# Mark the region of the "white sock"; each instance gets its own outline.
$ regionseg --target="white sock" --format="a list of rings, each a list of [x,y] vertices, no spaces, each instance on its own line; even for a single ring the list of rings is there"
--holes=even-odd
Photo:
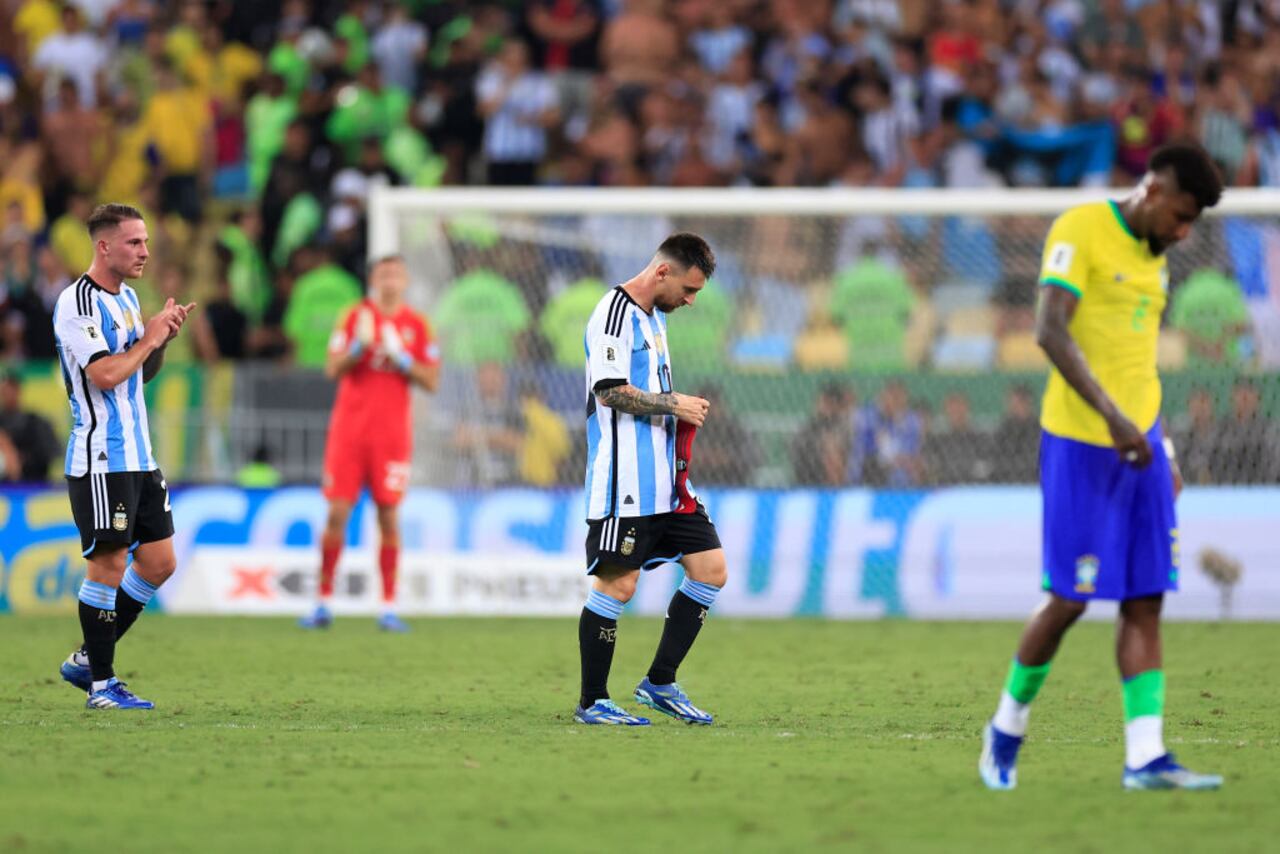
[[[1025,735],[1029,721],[1030,704],[1020,703],[1006,691],[1002,691],[997,710],[993,718],[995,728],[1009,735],[1020,737]]]
[[[79,666],[89,666],[89,660],[87,654],[76,650],[72,657],[74,663]]]
[[[1163,718],[1158,715],[1148,715],[1133,718],[1125,724],[1126,758],[1126,767],[1135,770],[1144,766],[1167,752],[1163,742],[1162,734]]]
[[[92,683],[92,692],[96,692],[103,689],[108,685],[110,680],[94,680]]]

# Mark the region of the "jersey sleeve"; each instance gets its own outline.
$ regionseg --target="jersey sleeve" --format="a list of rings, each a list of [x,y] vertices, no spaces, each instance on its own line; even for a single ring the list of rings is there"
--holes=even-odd
[[[628,312],[624,306],[615,306],[616,298],[603,304],[593,315],[586,332],[586,349],[592,390],[597,390],[629,383],[629,367],[633,334]]]
[[[345,352],[354,336],[354,325],[359,306],[357,305],[346,311],[346,312],[335,326],[330,338],[328,348],[330,353],[340,353]]]
[[[55,334],[62,347],[82,369],[97,359],[110,354],[98,319],[91,314],[87,315],[79,314],[72,301],[64,300],[55,323]]]
[[[1091,265],[1090,238],[1092,231],[1087,217],[1076,211],[1069,211],[1058,218],[1052,226],[1046,239],[1039,281],[1040,285],[1060,287],[1074,294],[1077,298],[1082,297],[1087,289]]]
[[[414,360],[431,367],[439,366],[440,362],[440,350],[439,343],[435,338],[429,321],[421,315],[415,315],[419,333],[415,338],[410,350]]]

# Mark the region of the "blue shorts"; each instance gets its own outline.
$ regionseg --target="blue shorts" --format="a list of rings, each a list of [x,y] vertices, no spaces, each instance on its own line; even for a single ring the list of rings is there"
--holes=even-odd
[[[1161,425],[1158,421],[1146,435],[1152,451],[1152,462],[1143,469],[1123,462],[1114,448],[1100,447],[1042,432],[1040,472],[1043,501],[1043,588],[1065,598],[1077,600],[1103,599],[1120,600],[1154,595],[1178,589],[1178,535],[1171,470],[1162,443]]]

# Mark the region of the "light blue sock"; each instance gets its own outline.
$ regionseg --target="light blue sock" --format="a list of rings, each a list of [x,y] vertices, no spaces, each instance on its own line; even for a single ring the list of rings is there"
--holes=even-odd
[[[106,611],[115,611],[117,588],[102,583],[85,580],[82,584],[79,592],[78,600],[91,607]]]
[[[710,609],[713,605],[721,588],[716,586],[692,580],[686,576],[680,584],[679,590],[691,599],[700,604],[706,609]]]
[[[123,592],[141,605],[145,607],[157,591],[157,586],[151,584],[135,572],[131,565],[124,573],[120,587]]]
[[[589,594],[585,604],[586,609],[604,618],[616,620],[621,614],[626,604],[599,591],[592,589]]]

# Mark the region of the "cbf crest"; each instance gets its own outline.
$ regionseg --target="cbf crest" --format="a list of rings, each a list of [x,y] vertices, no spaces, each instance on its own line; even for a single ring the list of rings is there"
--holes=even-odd
[[[1099,559],[1094,555],[1088,554],[1080,557],[1076,563],[1076,581],[1074,589],[1077,593],[1093,594],[1096,589],[1095,585],[1099,570]]]

